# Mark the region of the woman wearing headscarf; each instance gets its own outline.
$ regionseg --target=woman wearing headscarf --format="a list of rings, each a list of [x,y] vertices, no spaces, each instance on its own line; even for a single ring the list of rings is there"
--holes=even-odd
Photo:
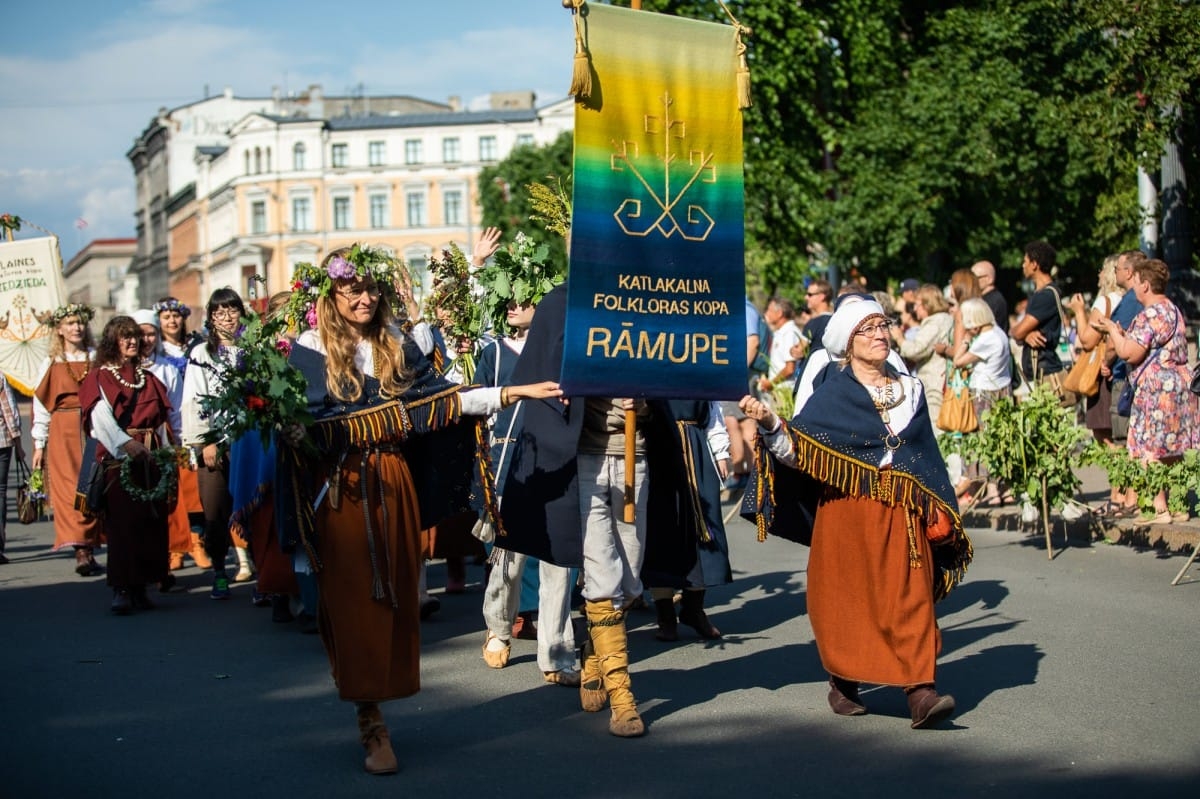
[[[823,371],[812,396],[791,423],[785,425],[766,405],[747,395],[739,404],[759,425],[758,468],[748,513],[755,519],[762,538],[769,532],[812,545],[808,566],[808,609],[821,661],[830,675],[829,705],[838,715],[861,715],[867,711],[858,694],[861,682],[900,686],[906,692],[913,729],[934,726],[954,711],[954,699],[935,690],[935,667],[941,641],[933,605],[958,582],[971,558],[971,545],[963,530],[954,494],[937,446],[920,382],[887,365],[890,322],[874,300],[845,305],[831,317],[824,341],[846,355]]]

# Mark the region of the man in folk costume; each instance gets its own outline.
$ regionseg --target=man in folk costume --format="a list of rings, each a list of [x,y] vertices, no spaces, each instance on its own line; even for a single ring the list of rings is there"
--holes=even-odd
[[[631,689],[625,619],[627,609],[643,593],[642,577],[644,554],[652,553],[654,583],[665,586],[686,586],[697,560],[696,538],[686,539],[686,532],[707,528],[703,521],[678,517],[691,512],[694,503],[679,501],[675,493],[686,480],[680,463],[679,419],[685,414],[664,401],[579,397],[523,402],[510,466],[501,490],[506,535],[496,544],[563,566],[582,566],[588,637],[583,643],[580,695],[582,709],[593,712],[611,706],[609,732],[620,737],[638,737],[646,732]],[[524,350],[513,371],[513,383],[557,377],[561,368],[567,292],[565,283],[548,294],[539,305]],[[621,506],[626,467],[624,456],[624,416],[629,409],[635,412],[637,437],[633,467],[635,522],[625,523]],[[705,573],[725,582],[729,572],[727,559],[723,565],[706,566]]]

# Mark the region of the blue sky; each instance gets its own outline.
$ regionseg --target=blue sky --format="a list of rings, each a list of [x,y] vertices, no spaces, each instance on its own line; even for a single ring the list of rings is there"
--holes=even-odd
[[[287,92],[319,82],[327,94],[340,94],[361,83],[368,94],[407,94],[439,101],[456,94],[470,105],[493,91],[535,90],[540,105],[563,98],[569,83],[573,48],[571,17],[558,0],[196,0],[88,0],[45,0],[6,4],[0,34],[0,213],[12,212],[60,235],[65,260],[93,238],[133,236],[134,185],[132,167],[124,154],[161,107],[174,108],[231,87],[238,96],[267,97],[275,85]],[[89,223],[81,232],[74,224],[80,217]]]

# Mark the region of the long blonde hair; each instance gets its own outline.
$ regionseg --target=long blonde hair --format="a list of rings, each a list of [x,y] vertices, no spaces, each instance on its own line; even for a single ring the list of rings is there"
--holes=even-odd
[[[1098,296],[1106,296],[1119,290],[1115,275],[1115,270],[1117,263],[1120,259],[1120,255],[1109,255],[1104,260],[1099,274],[1098,283]]]
[[[331,290],[329,295],[319,297],[316,304],[319,335],[326,353],[326,386],[330,395],[343,402],[355,402],[362,398],[365,375],[355,366],[356,338],[349,324],[339,313]],[[376,375],[381,385],[381,396],[385,399],[393,399],[400,396],[412,383],[412,374],[406,364],[400,342],[392,332],[391,313],[385,302],[380,301],[372,318],[367,324],[362,338],[373,346]]]

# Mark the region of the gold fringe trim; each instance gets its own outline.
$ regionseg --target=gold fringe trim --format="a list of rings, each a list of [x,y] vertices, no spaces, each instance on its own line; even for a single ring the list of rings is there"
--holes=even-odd
[[[931,519],[935,513],[947,513],[952,521],[952,533],[946,541],[934,547],[934,558],[940,568],[935,571],[933,589],[935,602],[942,599],[964,578],[967,567],[973,558],[973,546],[963,527],[960,514],[919,483],[916,478],[902,471],[867,466],[786,425],[796,456],[798,469],[824,484],[848,496],[873,499],[889,506],[902,508],[907,511],[911,568],[921,568],[922,562],[916,544],[916,535],[923,534],[917,521]],[[758,541],[765,541],[775,503],[774,462],[760,434],[754,446],[756,473],[754,503]]]
[[[563,7],[571,9],[574,20],[574,30],[575,52],[571,83],[567,94],[573,96],[578,100],[585,100],[591,97],[592,91],[592,72],[589,54],[586,47],[584,30],[583,11],[585,4],[584,0],[563,0]]]

